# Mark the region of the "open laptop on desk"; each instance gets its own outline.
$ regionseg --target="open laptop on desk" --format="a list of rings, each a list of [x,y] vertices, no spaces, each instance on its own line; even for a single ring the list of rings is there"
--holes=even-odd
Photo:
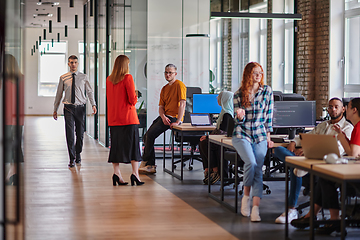
[[[340,158],[340,154],[338,146],[337,139],[335,135],[310,134],[300,134],[301,143],[302,149],[303,147],[304,156],[309,159],[323,159],[324,155],[332,153],[334,153]]]
[[[190,117],[191,125],[194,126],[211,126],[212,124],[211,118],[209,114],[203,113],[190,113]]]

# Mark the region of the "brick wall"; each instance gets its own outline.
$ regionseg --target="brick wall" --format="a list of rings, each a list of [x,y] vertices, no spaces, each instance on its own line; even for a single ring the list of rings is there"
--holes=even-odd
[[[328,94],[328,88],[329,80],[328,76],[329,64],[328,60],[329,56],[329,0],[298,0],[298,13],[302,14],[302,20],[298,22],[297,46],[295,70],[296,72],[296,92],[301,94],[306,97],[307,100],[317,100],[317,113],[318,117],[321,115],[322,107],[326,105],[329,97]]]
[[[232,79],[232,33],[231,29],[232,29],[231,19],[224,19],[222,20],[223,28],[223,36],[222,47],[223,63],[222,70],[223,74],[222,81],[222,89],[231,91]]]

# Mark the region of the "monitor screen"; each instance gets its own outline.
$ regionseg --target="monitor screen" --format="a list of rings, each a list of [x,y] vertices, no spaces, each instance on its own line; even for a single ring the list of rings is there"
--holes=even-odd
[[[218,94],[193,94],[193,107],[192,112],[195,113],[201,113],[218,114],[220,113],[222,108],[218,104],[217,98]]]
[[[316,101],[274,101],[273,127],[278,128],[303,127],[314,127],[316,122]]]

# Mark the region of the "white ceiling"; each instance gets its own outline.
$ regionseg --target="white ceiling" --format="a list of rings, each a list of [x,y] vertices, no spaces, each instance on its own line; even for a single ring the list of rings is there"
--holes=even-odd
[[[75,28],[75,15],[78,15],[78,27],[81,28],[83,27],[83,10],[84,0],[74,0],[74,9],[69,7],[70,0],[52,0],[54,1],[46,0],[42,0],[41,3],[48,2],[59,2],[59,5],[55,6],[48,4],[41,5],[37,5],[38,0],[24,0],[24,23],[25,27],[48,28],[49,24],[49,20],[52,20],[52,28],[62,28],[66,25],[68,25],[68,28]],[[61,7],[61,22],[57,23],[57,7]],[[38,16],[34,17],[33,14],[47,14],[49,13],[54,15],[52,17],[44,16]]]

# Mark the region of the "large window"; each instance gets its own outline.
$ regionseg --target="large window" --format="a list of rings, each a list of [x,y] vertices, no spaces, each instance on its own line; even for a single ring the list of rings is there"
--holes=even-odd
[[[344,80],[344,97],[360,97],[360,61],[359,57],[360,53],[360,45],[359,41],[360,35],[360,3],[356,0],[346,0],[345,3],[345,56],[341,63],[341,64],[345,63]]]
[[[51,41],[42,41],[42,42],[39,48],[40,51],[39,56],[39,62],[38,77],[39,75],[38,84],[38,96],[56,96],[56,91],[60,76],[67,72],[67,62],[66,58],[67,50],[67,42],[54,42],[53,45]]]

